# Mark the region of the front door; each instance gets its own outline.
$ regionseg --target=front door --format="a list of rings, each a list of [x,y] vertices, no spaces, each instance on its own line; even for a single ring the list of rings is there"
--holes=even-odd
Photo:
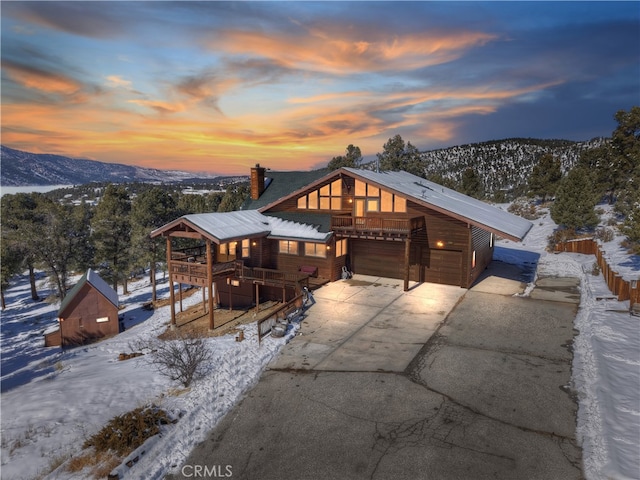
[[[356,199],[354,209],[355,223],[356,227],[362,226],[364,225],[365,207],[365,199]]]

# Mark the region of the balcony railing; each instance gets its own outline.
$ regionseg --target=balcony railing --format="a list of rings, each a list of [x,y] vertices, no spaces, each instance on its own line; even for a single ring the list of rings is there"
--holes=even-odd
[[[409,219],[402,219],[383,217],[363,217],[341,216],[335,216],[331,218],[331,230],[341,233],[374,233],[388,235],[408,235],[419,230],[425,226],[424,217],[417,217]]]
[[[236,260],[228,262],[212,264],[212,277],[223,276],[232,276],[238,279],[260,283],[265,285],[282,286],[301,286],[301,283],[308,279],[308,275],[299,273],[287,272],[273,269],[254,267],[246,267],[241,260]],[[175,260],[171,260],[169,267],[169,271],[173,275],[175,280],[184,283],[195,285],[205,285],[208,278],[207,273],[207,263],[202,263],[188,262]]]

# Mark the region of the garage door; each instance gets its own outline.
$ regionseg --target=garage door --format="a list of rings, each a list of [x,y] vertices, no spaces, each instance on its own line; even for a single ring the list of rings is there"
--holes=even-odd
[[[350,251],[351,255],[351,267],[354,272],[360,274],[402,279],[404,276],[404,271],[403,267],[405,246],[404,242],[380,241],[356,239],[352,239]]]
[[[429,250],[423,259],[424,265],[424,278],[426,282],[438,283],[452,285],[461,285],[462,271],[462,251]]]

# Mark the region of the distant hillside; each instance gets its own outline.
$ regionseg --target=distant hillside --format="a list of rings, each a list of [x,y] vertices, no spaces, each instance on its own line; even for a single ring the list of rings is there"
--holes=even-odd
[[[1,170],[0,185],[5,186],[64,185],[75,185],[93,182],[127,182],[178,181],[196,177],[193,173],[145,168],[129,165],[108,163],[90,160],[76,159],[58,155],[46,154],[37,154],[16,150],[1,145],[0,166]],[[215,176],[203,174],[197,177],[202,178]]]
[[[485,193],[490,195],[500,191],[512,191],[517,193],[526,188],[528,178],[533,168],[544,154],[551,154],[556,158],[561,160],[563,171],[567,171],[576,164],[582,152],[601,146],[607,139],[599,138],[584,142],[578,142],[563,140],[544,140],[513,138],[458,146],[437,150],[422,152],[421,154],[427,176],[440,176],[456,183],[460,182],[464,171],[469,167],[473,168],[483,181]]]

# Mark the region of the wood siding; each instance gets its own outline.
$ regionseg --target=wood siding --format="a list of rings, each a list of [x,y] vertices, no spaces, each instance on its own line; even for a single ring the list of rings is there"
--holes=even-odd
[[[87,283],[76,294],[64,311],[60,312],[61,318],[60,326],[62,342],[62,346],[80,345],[97,339],[118,334],[119,330],[118,308],[109,301],[91,285]],[[108,321],[96,322],[100,319],[108,318]]]

